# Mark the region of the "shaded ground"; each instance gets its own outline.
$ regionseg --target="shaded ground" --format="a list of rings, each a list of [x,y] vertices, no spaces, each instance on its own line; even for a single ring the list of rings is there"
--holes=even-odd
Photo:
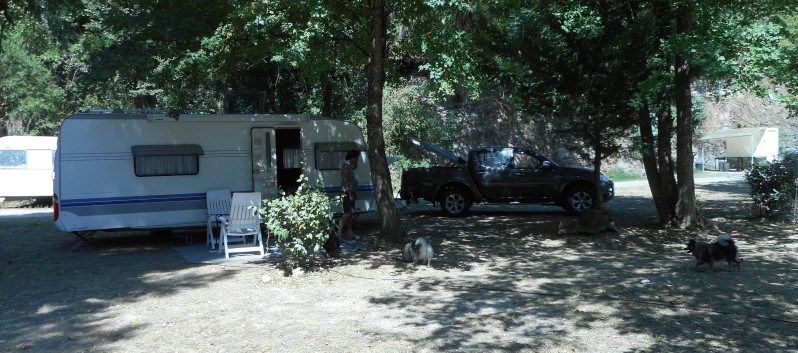
[[[443,218],[429,206],[414,206],[404,211],[403,223],[413,236],[426,235],[437,249],[432,268],[414,267],[401,261],[400,248],[375,242],[371,249],[332,261],[319,260],[320,270],[285,279],[271,262],[234,263],[219,265],[188,265],[170,248],[169,239],[138,233],[106,234],[75,252],[69,251],[74,238],[54,230],[48,219],[0,219],[0,352],[90,351],[95,352],[232,352],[693,352],[798,352],[798,299],[796,295],[798,233],[793,223],[760,221],[751,217],[747,185],[741,182],[698,185],[703,212],[723,231],[732,233],[744,256],[743,270],[692,271],[695,261],[681,248],[693,234],[654,227],[655,213],[645,186],[619,184],[618,197],[607,204],[621,232],[596,236],[557,236],[557,224],[568,217],[558,208],[535,206],[477,206],[467,218]],[[362,217],[357,232],[368,239],[378,234],[373,217]],[[200,232],[194,241],[204,241]]]

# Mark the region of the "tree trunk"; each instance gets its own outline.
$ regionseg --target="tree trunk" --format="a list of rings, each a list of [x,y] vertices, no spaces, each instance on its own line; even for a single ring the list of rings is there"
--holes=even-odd
[[[0,22],[0,55],[4,54],[3,53],[3,49],[2,44],[5,37],[5,32],[6,28],[12,26],[14,22],[10,12],[9,6],[7,0],[0,0],[0,11],[3,15],[3,19]]]
[[[602,150],[600,139],[597,138],[593,140],[597,142],[593,147],[594,151],[594,155],[592,163],[593,167],[593,177],[594,190],[596,197],[596,203],[590,207],[596,209],[602,209],[604,203],[603,194],[603,190],[601,182],[601,168],[603,156],[603,148]]]
[[[331,118],[333,114],[333,85],[332,72],[328,71],[322,74],[321,78],[322,98],[322,102],[321,115],[325,117]]]
[[[373,47],[367,69],[368,79],[367,108],[366,113],[368,145],[368,154],[378,211],[381,233],[384,239],[391,242],[400,243],[405,236],[405,232],[401,224],[394,200],[391,183],[391,179],[385,154],[385,143],[383,131],[382,109],[383,91],[385,79],[384,63],[386,52],[387,14],[382,0],[373,0],[371,7],[371,22]]]
[[[678,191],[674,168],[673,151],[672,138],[674,134],[674,119],[671,110],[671,92],[666,92],[661,99],[663,103],[657,113],[657,159],[659,178],[659,187],[663,201],[668,206],[668,217],[660,220],[663,225],[671,225],[676,217],[676,209],[678,198]]]
[[[8,118],[7,113],[7,106],[8,106],[7,102],[4,98],[0,97],[0,136],[2,136],[11,135],[8,133],[7,122]]]
[[[649,186],[658,215],[660,224],[667,225],[674,216],[670,202],[671,199],[670,194],[674,187],[669,187],[669,180],[660,171],[658,160],[657,146],[659,145],[654,135],[648,106],[644,106],[638,113],[639,125],[642,145],[641,150],[643,162]]]
[[[638,112],[638,120],[641,136],[643,160],[649,185],[661,225],[670,225],[675,218],[678,195],[675,176],[674,176],[671,139],[673,135],[673,117],[671,111],[672,92],[664,86],[656,94],[654,101],[643,106]],[[652,49],[659,51],[663,58],[671,57],[670,53],[664,52],[659,41],[673,36],[673,29],[671,25],[673,14],[669,1],[665,0],[653,1],[654,11],[657,15],[657,39]],[[642,57],[639,65],[646,65],[647,57]],[[651,120],[651,111],[655,112],[656,120]],[[656,124],[656,136],[652,124]]]
[[[695,204],[695,192],[693,170],[693,124],[691,90],[691,76],[689,60],[685,48],[677,53],[675,59],[675,80],[674,84],[675,94],[675,103],[677,115],[677,151],[676,160],[677,164],[678,196],[676,211],[677,225],[681,228],[692,228],[699,225]],[[687,34],[691,32],[692,11],[689,4],[680,4],[676,11],[676,26],[677,34]]]

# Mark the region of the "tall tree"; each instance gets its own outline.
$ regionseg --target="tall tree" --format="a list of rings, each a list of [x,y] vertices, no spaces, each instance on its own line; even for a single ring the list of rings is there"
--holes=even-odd
[[[87,82],[92,83],[82,88],[106,101],[118,101],[128,107],[145,108],[207,109],[216,107],[210,101],[217,99],[210,83],[214,75],[195,64],[193,53],[198,52],[203,38],[211,35],[220,21],[230,10],[226,2],[208,1],[199,6],[191,2],[146,0],[125,0],[114,2],[88,1],[84,13],[86,24],[83,29],[87,35],[94,35],[92,40],[80,41],[86,50]]]
[[[641,51],[636,37],[646,23],[640,15],[642,5],[634,2],[623,7],[611,2],[540,1],[535,3],[511,4],[502,3],[483,5],[480,9],[477,23],[485,33],[480,36],[480,43],[486,46],[486,67],[496,72],[494,84],[501,87],[529,113],[548,122],[559,135],[570,137],[558,144],[592,162],[595,172],[595,195],[601,198],[600,175],[602,160],[618,152],[620,148],[619,140],[629,134],[629,129],[634,123],[634,110],[630,104],[636,86],[628,84],[639,76]],[[601,207],[600,202],[594,207]]]
[[[673,86],[670,76],[671,59],[672,55],[660,42],[662,38],[669,38],[672,34],[673,28],[671,24],[672,12],[669,0],[657,0],[652,3],[652,11],[647,17],[655,25],[652,31],[647,33],[640,32],[640,39],[645,45],[641,52],[645,53],[636,65],[645,69],[637,81],[638,95],[633,102],[637,112],[640,139],[639,148],[647,178],[660,221],[664,225],[670,223],[675,213],[675,208],[678,198],[672,153],[672,140],[674,128],[670,98]]]
[[[697,118],[693,112],[691,83],[697,79],[734,83],[735,87],[752,87],[751,83],[765,76],[763,68],[785,59],[775,49],[779,31],[773,30],[775,15],[789,13],[790,6],[776,0],[760,0],[743,4],[728,1],[658,0],[651,2],[628,0],[602,1],[572,1],[544,0],[520,4],[513,2],[483,4],[478,12],[479,25],[484,25],[479,48],[486,49],[483,66],[492,71],[493,82],[529,113],[552,118],[549,123],[576,134],[584,145],[593,149],[595,167],[600,165],[601,156],[612,149],[613,135],[624,132],[633,120],[638,124],[644,165],[661,223],[686,227],[701,225],[695,206],[692,149]]]
[[[368,152],[372,177],[375,187],[375,196],[379,211],[380,228],[383,236],[386,241],[399,242],[405,237],[405,232],[400,222],[394,199],[385,151],[385,142],[383,130],[383,91],[385,83],[385,59],[387,52],[386,39],[388,24],[388,17],[383,0],[371,0],[371,26],[372,48],[369,62],[367,66],[368,80],[367,106],[366,113],[369,148]]]
[[[0,135],[24,135],[31,134],[54,135],[61,117],[61,105],[66,93],[57,83],[54,67],[59,64],[53,60],[53,52],[57,51],[47,27],[40,22],[28,17],[19,17],[14,22],[14,26],[10,26],[3,35],[3,50],[0,54],[0,123]]]
[[[324,1],[309,3],[277,0],[266,3],[233,3],[233,10],[211,39],[205,41],[208,51],[217,54],[217,63],[244,62],[260,65],[265,62],[285,70],[296,70],[304,94],[311,98],[301,112],[328,111],[332,92],[331,86],[352,86],[352,82],[361,82],[360,75],[366,74],[366,87],[362,98],[357,98],[361,92],[350,88],[356,104],[365,105],[366,133],[383,238],[398,242],[404,235],[395,206],[385,151],[382,113],[383,89],[387,80],[397,81],[399,63],[409,58],[415,58],[416,69],[428,72],[443,94],[455,94],[454,86],[466,87],[469,70],[462,70],[460,66],[466,66],[468,43],[458,38],[463,32],[451,24],[463,12],[464,4],[456,1],[451,4],[418,0],[401,2],[369,1],[344,2]],[[358,120],[355,114],[343,114],[347,119]],[[230,73],[230,65],[225,68],[219,68]],[[240,44],[258,42],[256,46]]]
[[[275,0],[254,2],[244,0],[208,1],[202,6],[164,0],[123,0],[109,3],[95,0],[0,0],[4,68],[19,68],[0,71],[0,119],[33,122],[22,130],[43,130],[64,113],[87,107],[129,105],[221,110],[220,96],[235,90],[265,91],[265,111],[319,114],[365,123],[373,166],[383,227],[388,238],[399,238],[384,155],[382,87],[398,82],[409,73],[425,77],[440,97],[457,97],[462,101],[486,91],[505,97],[534,115],[555,117],[548,124],[583,133],[581,150],[592,149],[594,165],[600,170],[601,158],[612,152],[632,117],[638,122],[643,160],[661,222],[686,227],[696,225],[695,198],[692,182],[692,146],[696,124],[690,93],[691,82],[697,79],[715,80],[729,89],[747,89],[764,92],[755,85],[763,78],[788,84],[788,92],[796,92],[796,44],[795,6],[782,0],[729,1],[701,0],[636,0],[578,1],[550,0],[495,2],[416,0],[301,1]]]
[[[677,163],[678,199],[676,216],[681,228],[688,228],[698,225],[695,203],[695,188],[693,176],[693,127],[691,82],[692,78],[690,59],[687,52],[680,52],[675,55],[674,98],[677,115]],[[675,13],[676,19],[676,36],[682,36],[688,35],[692,32],[693,10],[689,3],[682,3],[677,5]]]
[[[12,26],[14,21],[11,13],[10,7],[7,0],[0,0],[0,12],[3,16],[0,20],[0,56],[2,53],[2,40],[3,40],[6,28]]]
[[[781,1],[763,0],[743,3],[733,2],[658,0],[652,4],[656,29],[649,35],[647,75],[638,82],[642,99],[637,102],[644,163],[661,223],[685,228],[700,227],[703,223],[697,212],[693,176],[693,146],[695,142],[696,118],[692,101],[692,83],[698,79],[721,82],[727,90],[756,89],[756,83],[761,81],[784,56],[777,45],[781,39],[777,14],[788,13],[795,10]],[[671,133],[676,135],[676,160],[672,160]]]

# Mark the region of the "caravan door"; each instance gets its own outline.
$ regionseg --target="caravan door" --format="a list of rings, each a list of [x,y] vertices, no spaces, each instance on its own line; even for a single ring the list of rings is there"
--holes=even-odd
[[[278,190],[277,181],[277,155],[275,133],[275,129],[271,128],[253,128],[251,137],[252,141],[252,159],[253,183],[254,191],[261,192],[263,198],[269,198],[277,195]]]

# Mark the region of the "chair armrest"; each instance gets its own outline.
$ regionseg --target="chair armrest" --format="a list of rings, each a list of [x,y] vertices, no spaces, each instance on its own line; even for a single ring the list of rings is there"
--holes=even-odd
[[[225,216],[219,215],[221,216],[218,216],[219,221],[223,223],[225,226],[229,224],[229,222]]]

